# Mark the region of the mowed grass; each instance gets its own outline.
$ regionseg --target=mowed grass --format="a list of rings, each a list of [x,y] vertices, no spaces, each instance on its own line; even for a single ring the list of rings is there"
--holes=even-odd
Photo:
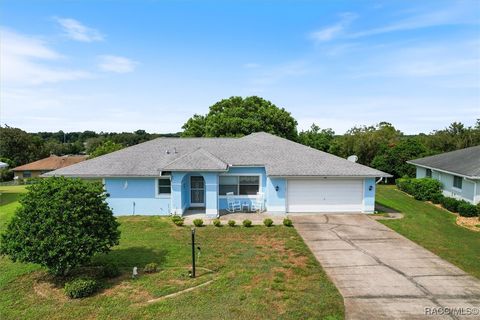
[[[167,217],[120,217],[122,235],[120,245],[109,254],[95,257],[92,265],[107,261],[113,261],[121,267],[123,275],[107,282],[102,290],[92,297],[79,300],[69,300],[63,294],[62,287],[53,285],[51,279],[42,268],[31,264],[12,263],[6,256],[0,259],[0,319],[210,319],[344,319],[343,299],[294,229],[281,226],[269,228],[258,226],[251,228],[225,226],[218,228],[212,226],[197,228],[197,243],[202,248],[197,263],[197,278],[193,280],[186,276],[191,264],[190,227],[175,227]],[[19,205],[16,201],[21,188],[15,187],[0,187],[3,199],[0,208],[0,233],[4,230],[15,209]],[[151,262],[159,263],[161,272],[149,275],[143,274],[137,279],[131,279],[130,274],[134,265],[140,268]],[[146,302],[211,280],[209,284],[189,292],[153,303]]]
[[[400,191],[394,186],[390,186],[380,185],[377,190],[376,200],[379,203],[397,210],[404,214],[404,218],[397,220],[378,220],[382,223],[448,261],[476,277],[480,279],[480,233],[472,231],[455,224],[456,216],[443,209],[426,202],[418,201]]]

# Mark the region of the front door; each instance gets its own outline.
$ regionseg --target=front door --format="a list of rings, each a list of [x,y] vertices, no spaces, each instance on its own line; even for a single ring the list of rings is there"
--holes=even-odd
[[[205,205],[205,187],[204,178],[201,176],[191,176],[190,180],[191,192],[190,202],[190,206],[195,207],[204,207]]]

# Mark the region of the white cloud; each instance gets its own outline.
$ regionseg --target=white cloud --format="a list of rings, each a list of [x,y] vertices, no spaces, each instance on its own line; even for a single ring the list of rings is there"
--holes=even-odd
[[[430,11],[412,16],[395,22],[388,25],[358,32],[348,35],[348,38],[357,38],[370,36],[392,32],[403,31],[446,25],[471,24],[479,24],[478,15],[476,15],[477,6],[473,8],[468,5],[468,3],[457,2],[454,6],[446,9],[434,11]]]
[[[341,17],[339,22],[335,24],[313,32],[310,34],[310,38],[317,42],[324,42],[329,41],[342,34],[345,30],[357,17],[357,15],[353,13],[344,13],[339,16]]]
[[[104,35],[97,30],[86,26],[74,19],[68,18],[54,18],[60,25],[63,29],[67,37],[74,40],[84,42],[88,42],[101,41],[104,39]]]
[[[138,62],[132,60],[125,57],[110,55],[103,55],[98,57],[99,61],[98,67],[103,71],[119,73],[128,73],[133,71],[138,63]]]
[[[0,57],[0,79],[4,85],[17,85],[24,86],[78,79],[89,77],[89,73],[82,70],[74,70],[55,67],[50,64],[57,63],[64,58],[61,54],[52,49],[43,41],[34,37],[26,36],[0,27],[1,40]]]

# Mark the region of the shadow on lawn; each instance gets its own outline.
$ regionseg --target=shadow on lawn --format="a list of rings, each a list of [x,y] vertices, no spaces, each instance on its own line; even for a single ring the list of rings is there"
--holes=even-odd
[[[135,266],[141,269],[147,264],[153,262],[157,263],[160,267],[165,264],[166,260],[167,251],[160,249],[155,249],[144,247],[130,247],[128,248],[116,249],[106,254],[98,256],[93,259],[93,264],[102,264],[100,263],[110,262],[116,265],[121,269],[125,269],[129,268],[130,272]]]

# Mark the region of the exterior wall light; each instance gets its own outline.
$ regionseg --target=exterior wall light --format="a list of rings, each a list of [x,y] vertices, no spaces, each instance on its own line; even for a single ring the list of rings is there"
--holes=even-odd
[[[371,184],[368,189],[370,191],[374,190],[373,189],[373,187]]]
[[[278,193],[279,189],[279,186],[277,186],[279,185],[275,186],[275,189]]]

